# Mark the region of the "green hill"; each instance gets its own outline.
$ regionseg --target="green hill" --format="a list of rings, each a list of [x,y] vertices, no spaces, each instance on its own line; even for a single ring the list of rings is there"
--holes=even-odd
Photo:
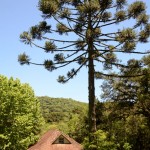
[[[41,96],[43,97],[38,97],[39,101],[40,99],[42,113],[44,118],[46,119],[44,120],[48,123],[52,122],[53,123],[55,122],[68,121],[76,114],[78,114],[79,115],[84,113],[87,109],[87,103],[85,103],[77,101],[71,99],[61,98],[53,98],[45,96]]]

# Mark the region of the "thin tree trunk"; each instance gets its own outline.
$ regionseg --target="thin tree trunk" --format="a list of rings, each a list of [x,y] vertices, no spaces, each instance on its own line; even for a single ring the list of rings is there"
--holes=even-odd
[[[95,105],[95,91],[94,76],[94,65],[92,57],[91,59],[92,55],[91,57],[92,52],[89,52],[89,58],[90,56],[89,63],[89,67],[88,78],[88,82],[89,88],[88,86],[89,98],[89,131],[90,133],[94,133],[96,130],[96,120]]]
[[[88,100],[89,98],[89,142],[93,141],[92,136],[90,136],[90,134],[95,132],[96,130],[96,119],[95,104],[95,89],[94,74],[94,63],[93,56],[94,52],[93,45],[93,40],[91,36],[88,40],[88,49],[89,57],[88,72],[88,91],[89,95]],[[89,25],[90,30],[93,30],[90,27]]]
[[[93,133],[96,132],[96,121],[95,104],[95,91],[94,74],[95,70],[94,69],[94,62],[93,58],[94,54],[94,50],[93,46],[94,44],[92,32],[93,32],[92,21],[91,14],[89,11],[88,18],[88,25],[86,38],[88,46],[88,57],[89,61],[88,68],[88,89],[89,97],[88,95],[89,103],[89,140],[90,144],[94,139],[94,137]],[[94,150],[96,149],[92,149],[90,150]],[[90,0],[89,1],[90,3]]]

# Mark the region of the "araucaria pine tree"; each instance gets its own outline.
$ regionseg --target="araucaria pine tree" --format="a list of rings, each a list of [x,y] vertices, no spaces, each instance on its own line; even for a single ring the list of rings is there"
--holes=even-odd
[[[127,4],[127,0],[39,0],[38,8],[42,13],[43,21],[38,24],[39,25],[32,26],[28,32],[23,32],[20,36],[21,41],[25,43],[44,50],[44,52],[51,54],[50,59],[44,60],[44,62],[40,64],[31,61],[30,57],[24,53],[18,56],[19,64],[29,64],[42,65],[49,71],[53,71],[60,68],[75,64],[76,68],[69,70],[66,76],[58,76],[58,82],[65,83],[77,75],[80,70],[84,67],[88,68],[89,113],[89,133],[92,133],[96,131],[95,102],[95,77],[100,79],[106,76],[108,77],[119,76],[118,74],[110,73],[110,70],[120,67],[129,67],[118,59],[119,58],[126,57],[127,60],[129,54],[148,54],[148,51],[143,51],[137,47],[137,43],[147,43],[150,35],[150,30],[149,17],[146,13],[146,5],[141,1],[135,1],[131,4]],[[45,45],[41,45],[34,42],[41,40],[45,41]],[[90,136],[89,140],[92,141],[92,137]],[[43,43],[42,41],[37,43]],[[137,65],[132,67],[138,67]]]

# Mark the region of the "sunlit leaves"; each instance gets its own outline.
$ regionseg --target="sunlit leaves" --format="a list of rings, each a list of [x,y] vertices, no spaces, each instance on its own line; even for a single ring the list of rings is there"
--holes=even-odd
[[[38,100],[37,100],[31,87],[27,84],[21,84],[21,83],[18,79],[14,80],[11,76],[10,80],[3,76],[0,76],[0,111],[0,130],[0,148],[1,150],[8,149],[15,150],[19,149],[24,150],[28,149],[28,146],[32,144],[37,140],[39,132],[41,131],[41,126],[43,125],[44,121],[42,117],[42,115],[40,111],[40,106]]]
[[[22,55],[21,53],[18,57],[18,62],[22,65],[27,64],[28,65],[30,60],[29,56],[24,53]]]
[[[145,3],[144,3],[141,1],[137,1],[135,2],[129,6],[128,13],[129,16],[135,18],[136,18],[141,14],[145,12],[145,7],[146,9]]]
[[[55,51],[57,47],[56,46],[54,43],[55,42],[47,41],[45,43],[45,51],[48,52],[54,52],[54,49]]]
[[[53,71],[55,68],[54,64],[52,60],[45,60],[44,63],[45,69],[47,69],[49,71]]]

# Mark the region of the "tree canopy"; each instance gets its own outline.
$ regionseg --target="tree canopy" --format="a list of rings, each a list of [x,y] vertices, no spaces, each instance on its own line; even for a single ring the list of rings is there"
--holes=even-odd
[[[40,132],[42,124],[43,126],[44,121],[41,114],[39,102],[36,98],[33,91],[29,85],[27,84],[22,84],[18,79],[14,80],[13,78],[8,79],[0,74],[0,119],[0,149],[4,150],[7,149],[15,150],[18,149],[26,150],[30,144],[32,144],[38,139],[38,135]]]

